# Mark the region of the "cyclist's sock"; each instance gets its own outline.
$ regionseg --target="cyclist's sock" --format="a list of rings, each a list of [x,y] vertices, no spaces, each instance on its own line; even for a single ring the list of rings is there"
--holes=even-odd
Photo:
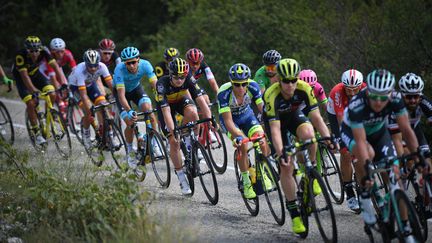
[[[248,171],[244,171],[246,172],[241,172],[242,177],[243,181],[243,183],[244,185],[252,183],[251,182],[249,176],[249,175]]]
[[[299,210],[298,209],[297,200],[294,200],[290,201],[286,201],[286,207],[289,212],[292,219],[296,217],[300,216]]]
[[[344,190],[345,188],[346,194],[348,199],[354,197],[355,197],[355,194],[351,180],[350,182],[343,182]]]
[[[90,129],[88,128],[83,128],[83,134],[85,135],[89,135],[90,133]]]
[[[191,149],[191,136],[185,136],[184,139],[187,150],[190,151]]]
[[[183,169],[179,169],[181,170],[176,170],[176,173],[178,177],[179,181],[181,181],[186,180],[185,175]]]
[[[132,143],[128,143],[126,145],[128,153],[129,152],[133,150],[133,144]]]

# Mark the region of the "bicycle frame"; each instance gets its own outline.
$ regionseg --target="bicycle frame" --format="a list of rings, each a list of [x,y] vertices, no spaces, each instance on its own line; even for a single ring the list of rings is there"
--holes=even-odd
[[[45,114],[46,120],[45,124],[41,124],[42,128],[42,133],[45,138],[50,138],[51,136],[50,129],[49,129],[51,124],[53,121],[53,117],[51,111],[53,108],[54,110],[53,105],[51,101],[51,99],[49,95],[56,91],[48,91],[50,92],[45,92],[40,94],[39,98],[43,99],[45,102]],[[65,130],[62,123],[60,123],[61,129]]]

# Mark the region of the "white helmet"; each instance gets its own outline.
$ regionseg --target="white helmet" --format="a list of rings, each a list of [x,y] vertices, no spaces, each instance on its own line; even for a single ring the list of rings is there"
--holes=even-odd
[[[424,86],[424,83],[421,77],[413,73],[407,73],[406,75],[402,76],[398,83],[399,85],[400,91],[405,94],[421,94],[423,90]]]
[[[99,52],[91,49],[88,49],[84,54],[83,59],[87,67],[88,66],[96,66],[98,65],[100,61],[100,57]]]
[[[368,74],[367,79],[367,88],[369,92],[377,94],[387,94],[393,91],[395,83],[395,78],[393,74],[388,71],[384,69],[377,69]]]
[[[357,70],[353,69],[349,69],[343,73],[341,77],[341,81],[344,85],[344,86],[352,88],[357,87],[359,87],[363,82],[363,77],[362,73]]]
[[[53,50],[64,50],[66,46],[65,42],[60,38],[55,38],[51,40],[50,45],[50,49]]]

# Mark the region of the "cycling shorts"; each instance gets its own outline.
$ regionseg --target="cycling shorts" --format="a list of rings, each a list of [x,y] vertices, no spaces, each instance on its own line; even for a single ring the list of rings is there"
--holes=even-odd
[[[92,83],[91,85],[86,87],[86,89],[87,95],[94,105],[97,105],[106,100],[105,98],[106,97],[102,95],[98,87],[97,83]],[[73,94],[75,100],[78,104],[81,100],[81,98],[79,92],[79,86],[70,85],[70,88]]]
[[[50,82],[43,74],[38,71],[34,74],[35,75],[29,76],[33,85],[39,90],[43,92],[53,91],[55,90],[54,86],[50,84]],[[20,97],[25,103],[32,99],[32,93],[28,90],[23,81],[20,74],[17,72],[13,72],[13,75],[16,82],[16,86]]]
[[[252,111],[240,116],[232,116],[233,121],[238,130],[239,129],[246,135],[251,139],[252,135],[258,132],[264,133],[264,131],[258,120]],[[221,125],[226,132],[227,130],[227,134],[228,136],[231,140],[234,139],[232,135],[226,128],[222,115],[220,115],[220,121]]]
[[[190,98],[186,97],[182,97],[180,101],[181,102],[171,103],[169,105],[171,112],[171,118],[172,118],[175,125],[176,127],[176,123],[175,114],[177,113],[183,116],[184,116],[184,109],[188,106],[192,105],[195,106],[195,105],[194,101]],[[163,108],[161,108],[159,103],[158,102],[157,107],[158,119],[160,123],[160,126],[162,131],[165,136],[168,136],[170,131],[166,125],[164,117],[162,111]]]
[[[138,110],[142,110],[141,109],[142,104],[151,104],[151,101],[149,97],[146,93],[141,85],[140,85],[136,87],[136,88],[129,92],[125,92],[125,97],[130,107],[131,105],[131,100],[138,108]],[[117,106],[120,113],[121,118],[124,119],[127,117],[127,113],[121,104],[118,97],[117,90],[114,90],[114,98],[115,96]]]

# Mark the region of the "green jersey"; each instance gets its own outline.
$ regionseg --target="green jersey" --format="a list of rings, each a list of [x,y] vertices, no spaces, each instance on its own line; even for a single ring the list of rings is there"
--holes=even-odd
[[[265,66],[263,66],[257,70],[253,79],[254,80],[258,83],[261,89],[267,89],[271,84],[270,78],[266,75],[266,73]]]

